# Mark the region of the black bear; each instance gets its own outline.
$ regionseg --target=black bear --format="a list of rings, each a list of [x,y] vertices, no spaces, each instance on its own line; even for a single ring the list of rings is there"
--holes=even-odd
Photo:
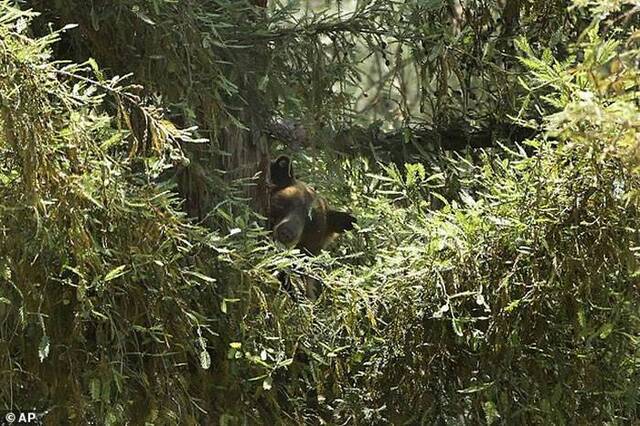
[[[281,155],[270,165],[271,181],[272,185],[270,199],[269,223],[274,239],[289,247],[295,247],[311,255],[317,254],[340,233],[353,229],[356,219],[350,214],[329,209],[327,202],[311,188],[301,181],[296,180],[291,160],[287,155]]]

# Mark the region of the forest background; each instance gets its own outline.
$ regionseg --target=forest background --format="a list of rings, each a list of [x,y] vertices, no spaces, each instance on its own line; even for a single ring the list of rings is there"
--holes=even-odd
[[[640,149],[640,4],[636,1],[471,1],[405,0],[319,1],[127,0],[0,0],[0,407],[43,412],[46,423],[165,424],[495,424],[634,423],[640,419],[640,306],[638,208]],[[358,227],[313,259],[272,243],[266,230],[268,160],[282,153],[293,155],[299,174],[336,205],[357,215]],[[294,281],[311,276],[325,284],[319,300],[294,299],[280,288],[275,272],[287,270]]]

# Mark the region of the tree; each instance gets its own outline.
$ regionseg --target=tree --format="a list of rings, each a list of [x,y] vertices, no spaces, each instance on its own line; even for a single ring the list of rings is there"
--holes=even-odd
[[[499,423],[634,422],[638,417],[638,219],[638,82],[637,9],[625,3],[587,4],[506,1],[498,4],[370,1],[261,3],[205,1],[117,0],[108,5],[70,0],[14,2],[0,1],[0,343],[0,376],[11,378],[0,399],[10,409],[42,404],[51,422],[118,423],[429,423],[442,422]],[[358,230],[314,259],[278,249],[267,236],[244,191],[268,156],[286,148],[328,199],[348,207],[358,218]],[[310,276],[325,283],[319,302],[293,301],[280,287],[273,273],[286,270],[294,281]],[[167,175],[177,173],[178,194]]]

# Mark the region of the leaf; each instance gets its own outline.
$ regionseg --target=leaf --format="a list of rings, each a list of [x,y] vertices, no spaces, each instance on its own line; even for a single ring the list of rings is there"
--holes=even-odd
[[[464,389],[458,390],[457,392],[461,394],[472,394],[476,393],[481,392],[493,386],[494,382],[495,381],[491,381],[491,382],[484,383],[468,387]]]
[[[488,401],[483,404],[483,408],[485,413],[485,418],[488,426],[494,423],[495,421],[501,417],[497,409],[495,404],[492,401]]]
[[[200,353],[200,363],[201,367],[205,370],[209,369],[211,365],[211,359],[209,354],[207,350],[202,350]]]
[[[114,132],[112,136],[110,137],[100,145],[100,149],[104,152],[108,151],[111,148],[119,144],[123,141],[124,135],[122,132]]]
[[[46,334],[42,336],[39,346],[38,351],[40,362],[42,362],[48,357],[50,348],[50,342],[49,338]]]
[[[235,303],[240,301],[240,299],[235,298],[231,299],[227,298],[223,298],[223,300],[221,303],[221,311],[226,314],[228,311],[228,304],[231,303]]]
[[[429,194],[434,197],[440,201],[445,205],[443,206],[449,206],[449,200],[437,192],[434,191]]]
[[[214,283],[218,281],[215,278],[205,275],[196,271],[184,271],[185,276],[186,275],[190,275],[209,283]]]
[[[125,273],[126,265],[121,265],[108,272],[105,276],[103,280],[106,282],[110,281],[124,275]]]
[[[66,32],[65,31],[73,29],[78,27],[80,25],[76,24],[73,24],[73,23],[71,24],[67,24],[58,31],[62,32]]]
[[[102,390],[100,379],[98,378],[94,378],[90,380],[89,388],[91,397],[93,401],[99,401],[101,396],[101,388]]]
[[[102,381],[101,398],[101,400],[106,402],[110,401],[111,389],[111,381],[107,379]]]
[[[155,26],[156,24],[151,18],[141,11],[136,7],[134,7],[132,11],[139,19],[148,24],[152,26]]]
[[[96,60],[93,58],[89,58],[86,62],[91,68],[92,71],[96,76],[99,82],[103,82],[107,80],[106,79]]]
[[[606,323],[600,328],[599,332],[599,336],[601,339],[605,339],[611,334],[614,329],[614,325],[611,323]]]
[[[293,358],[287,358],[277,363],[277,367],[279,368],[286,367],[292,364],[293,362]]]
[[[523,299],[518,299],[511,301],[507,306],[503,308],[503,311],[509,313],[513,311],[518,308],[522,300]]]
[[[436,173],[426,178],[425,182],[430,182],[436,180],[443,181],[444,183],[445,179],[445,175],[442,173]]]
[[[112,411],[109,411],[106,416],[105,421],[105,425],[109,426],[118,424],[118,418],[116,414]]]
[[[269,76],[268,74],[264,74],[266,75],[261,79],[259,83],[258,88],[260,91],[264,92],[269,82]]]
[[[448,303],[445,303],[445,304],[441,306],[439,310],[433,314],[433,318],[442,318],[444,315],[444,313],[448,312],[450,308]]]
[[[273,381],[272,377],[270,376],[264,379],[262,384],[264,390],[268,391],[272,389]]]
[[[583,309],[579,309],[577,313],[578,321],[579,325],[583,328],[585,328],[587,326],[587,322],[586,315]]]

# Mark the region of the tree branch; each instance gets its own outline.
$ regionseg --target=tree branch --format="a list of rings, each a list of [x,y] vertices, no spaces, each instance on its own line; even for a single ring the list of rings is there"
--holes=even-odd
[[[496,141],[501,140],[510,143],[517,143],[533,137],[537,134],[539,130],[512,123],[498,123],[486,128],[476,129],[471,129],[455,124],[445,128],[434,129],[426,127],[410,127],[383,133],[376,124],[369,127],[356,126],[336,132],[331,132],[326,137],[333,140],[332,148],[341,153],[366,152],[385,153],[390,155],[393,160],[409,160],[422,155],[427,151],[431,151],[439,149],[447,151],[460,151],[468,148],[479,149],[496,146]],[[271,138],[285,142],[290,148],[294,150],[310,146],[309,133],[303,125],[289,120],[277,120],[269,123],[265,131]]]

